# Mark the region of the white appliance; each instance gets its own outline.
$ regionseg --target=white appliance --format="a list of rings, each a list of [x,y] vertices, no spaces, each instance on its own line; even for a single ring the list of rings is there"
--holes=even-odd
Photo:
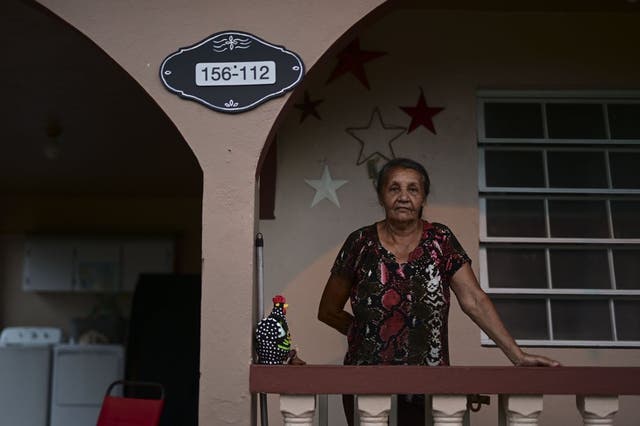
[[[124,350],[123,345],[65,344],[54,346],[53,353],[53,368],[51,394],[50,426],[96,426],[100,409],[108,386],[114,381],[123,379],[124,373]]]
[[[61,341],[61,329],[42,327],[11,327],[4,329],[0,335],[0,425],[41,426],[47,426],[49,410],[51,370],[51,347]]]

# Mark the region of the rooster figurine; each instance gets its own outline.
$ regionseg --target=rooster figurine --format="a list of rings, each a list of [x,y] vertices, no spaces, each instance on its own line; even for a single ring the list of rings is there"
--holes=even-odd
[[[288,326],[285,315],[286,315],[287,306],[285,296],[278,295],[273,298],[273,308],[270,314],[259,322],[256,329],[256,349],[259,364],[304,364],[304,362],[297,357],[296,351],[291,349],[291,339]]]

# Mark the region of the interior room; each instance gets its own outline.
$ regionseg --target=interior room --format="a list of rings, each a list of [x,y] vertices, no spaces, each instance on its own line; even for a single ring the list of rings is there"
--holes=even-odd
[[[152,335],[161,342],[182,341],[191,358],[189,368],[197,373],[198,350],[199,338],[199,306],[202,218],[202,170],[187,143],[169,119],[138,83],[87,37],[35,2],[3,1],[0,23],[0,36],[5,57],[0,68],[5,87],[1,111],[3,132],[0,168],[0,328],[9,332],[0,346],[3,382],[0,415],[1,424],[94,424],[107,384],[115,379],[155,373],[147,371],[159,343],[132,341],[136,337]],[[16,358],[27,359],[29,345],[48,346],[44,361],[60,367],[56,379],[53,371],[27,368]],[[32,395],[26,400],[11,389],[11,383],[26,383],[37,374],[46,375],[47,385],[39,387],[44,396]],[[83,357],[76,349],[85,346],[92,351],[103,348],[116,359],[101,367],[100,355]],[[184,422],[197,422],[197,381],[195,377],[195,398],[191,398]],[[70,362],[75,365],[73,382],[63,383],[63,368]],[[145,294],[138,294],[135,288],[142,275],[146,279]],[[181,295],[193,293],[194,299],[188,309],[181,301]],[[173,302],[160,295],[161,290],[173,295]],[[25,346],[12,356],[15,346]]]

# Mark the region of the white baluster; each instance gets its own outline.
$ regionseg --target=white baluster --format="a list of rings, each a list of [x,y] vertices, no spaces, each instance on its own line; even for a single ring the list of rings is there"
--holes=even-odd
[[[315,412],[315,395],[280,395],[280,410],[282,414],[285,426],[299,425],[304,426],[313,426],[313,420]]]
[[[501,406],[504,409],[506,417],[506,424],[509,426],[534,425],[538,425],[538,418],[543,408],[543,395],[500,395]]]
[[[432,395],[433,426],[439,426],[448,425],[463,426],[463,421],[467,408],[467,395]]]
[[[614,425],[614,417],[619,408],[618,396],[580,396],[576,395],[576,403],[579,411],[583,418],[584,425]]]
[[[357,395],[357,403],[360,420],[360,425],[377,426],[387,426],[389,415],[391,408],[391,395]]]

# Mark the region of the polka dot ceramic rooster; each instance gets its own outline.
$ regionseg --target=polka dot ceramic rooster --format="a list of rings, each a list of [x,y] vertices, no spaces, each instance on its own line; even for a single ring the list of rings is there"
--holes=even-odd
[[[303,364],[305,363],[296,356],[296,351],[291,349],[291,339],[287,322],[285,315],[288,306],[285,297],[281,295],[278,295],[273,298],[273,308],[270,314],[258,323],[256,331],[256,349],[259,364]]]

